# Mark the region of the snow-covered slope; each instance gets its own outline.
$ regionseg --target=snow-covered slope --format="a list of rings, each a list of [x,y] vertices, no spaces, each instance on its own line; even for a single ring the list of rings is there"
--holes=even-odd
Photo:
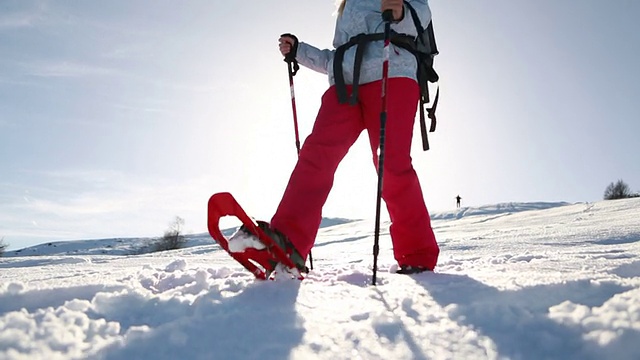
[[[56,248],[66,247],[64,254],[0,258],[0,359],[438,359],[639,359],[640,353],[640,199],[573,204],[516,204],[461,210],[464,216],[435,214],[433,223],[442,251],[436,272],[409,276],[390,273],[394,266],[387,224],[383,224],[377,286],[371,286],[373,231],[373,219],[353,221],[321,228],[313,251],[315,267],[304,281],[280,279],[266,282],[256,281],[205,236],[191,238],[189,248],[152,254],[130,255],[116,251],[116,244],[105,240],[56,243]],[[109,254],[97,254],[92,247],[114,251]]]

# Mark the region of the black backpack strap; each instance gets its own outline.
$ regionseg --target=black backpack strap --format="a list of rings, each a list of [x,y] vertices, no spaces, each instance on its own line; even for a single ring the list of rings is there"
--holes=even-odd
[[[431,55],[435,55],[439,54],[439,49],[438,51],[433,28],[433,23],[434,22],[430,21],[427,28],[427,33],[431,50]]]
[[[417,31],[418,37],[426,30],[428,38],[428,44],[422,44],[429,50],[431,55],[436,55],[440,53],[438,51],[433,28],[433,23],[434,22],[430,21],[426,29],[423,28],[421,21],[416,11],[411,4],[405,1],[405,3],[410,11],[413,21]]]
[[[334,77],[339,103],[349,103],[353,105],[357,104],[358,98],[359,81],[361,66],[366,46],[371,42],[384,40],[384,33],[366,34],[362,33],[353,37],[346,43],[337,48],[334,56],[333,69]],[[346,50],[357,45],[354,63],[354,67],[352,89],[352,94],[348,95],[342,67]],[[390,42],[397,46],[408,50],[413,53],[415,52],[415,45],[413,37],[392,31]]]
[[[344,44],[337,48],[335,52],[333,62],[333,71],[337,94],[339,103],[346,103],[348,100],[348,96],[344,76],[342,69],[342,65],[344,58],[344,54],[347,49],[354,45],[349,43]]]
[[[425,109],[426,102],[420,97],[420,104],[419,108],[420,116],[420,122],[421,134],[422,138],[423,150],[425,151],[429,150],[429,145],[426,126]],[[427,116],[431,121],[430,125],[429,132],[435,132],[437,123],[436,112],[437,106],[439,99],[439,87],[438,85],[432,107],[427,109]]]
[[[353,81],[352,88],[352,92],[350,100],[350,105],[356,105],[358,101],[359,80],[362,61],[366,47],[371,41],[384,40],[384,36],[380,39],[380,34],[370,34],[366,35],[362,34],[362,39],[358,43],[355,56],[354,63]]]
[[[418,37],[424,31],[419,17],[416,11],[411,4],[405,1],[404,3],[410,11],[412,19],[417,30]]]
[[[422,139],[423,149],[425,151],[429,150],[429,145],[427,133],[425,116],[424,112],[424,108],[425,104],[422,98],[420,100],[419,113],[420,111],[420,126]]]
[[[429,132],[435,132],[436,128],[436,114],[435,114],[439,98],[439,87],[438,85],[437,89],[433,104],[431,108],[427,109],[428,115],[428,116],[431,120],[431,124]]]
[[[338,47],[334,55],[333,69],[334,77],[339,103],[349,103],[353,104],[357,103],[359,74],[363,55],[366,44],[372,41],[380,40],[384,40],[384,34],[366,34],[362,33],[353,37],[346,43]],[[346,84],[344,78],[342,65],[344,60],[344,55],[347,49],[351,48],[353,46],[357,46],[354,68],[353,93],[350,97],[347,93]]]

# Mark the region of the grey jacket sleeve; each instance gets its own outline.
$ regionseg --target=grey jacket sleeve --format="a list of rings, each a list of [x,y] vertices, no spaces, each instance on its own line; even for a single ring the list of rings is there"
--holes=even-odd
[[[299,63],[299,64],[323,74],[328,74],[328,66],[329,62],[333,57],[335,51],[326,49],[322,50],[303,42],[299,42],[297,52],[296,59]]]

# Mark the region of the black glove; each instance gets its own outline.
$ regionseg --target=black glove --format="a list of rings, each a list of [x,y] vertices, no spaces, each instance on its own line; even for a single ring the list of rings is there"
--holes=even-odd
[[[289,37],[293,38],[294,41],[291,49],[289,53],[285,56],[285,60],[286,62],[290,62],[295,61],[297,53],[298,43],[298,39],[295,35],[288,33],[286,33],[281,35],[281,37]]]
[[[286,33],[281,35],[281,37],[285,37],[285,36],[293,38],[293,44],[291,49],[289,53],[285,55],[284,61],[288,63],[293,65],[293,68],[292,75],[295,75],[299,69],[299,67],[298,63],[296,59],[298,46],[298,39],[295,35],[288,33]]]

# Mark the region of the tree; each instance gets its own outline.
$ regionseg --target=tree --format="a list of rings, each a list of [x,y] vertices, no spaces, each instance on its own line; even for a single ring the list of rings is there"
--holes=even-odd
[[[629,186],[621,179],[614,183],[610,183],[605,190],[604,195],[604,199],[607,200],[622,199],[627,198],[638,197],[640,194],[633,194]]]
[[[179,249],[183,247],[186,241],[185,237],[182,235],[182,231],[184,224],[184,219],[177,216],[176,217],[168,230],[165,231],[164,236],[157,241],[154,247],[154,251],[163,251],[170,250]]]
[[[10,245],[4,242],[4,238],[0,238],[0,257],[2,257],[6,248]]]

